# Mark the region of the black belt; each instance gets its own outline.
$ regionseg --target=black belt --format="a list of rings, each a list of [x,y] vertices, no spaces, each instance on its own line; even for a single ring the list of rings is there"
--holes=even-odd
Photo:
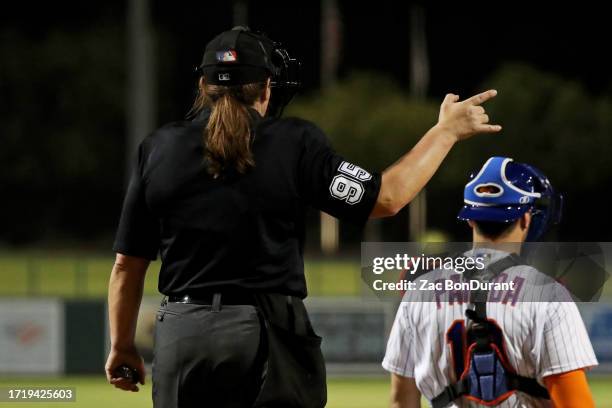
[[[219,292],[210,292],[212,293],[201,294],[194,296],[190,295],[176,296],[168,296],[166,301],[173,303],[193,304],[211,306],[217,303],[220,305],[257,305],[256,300],[254,295],[249,293]]]

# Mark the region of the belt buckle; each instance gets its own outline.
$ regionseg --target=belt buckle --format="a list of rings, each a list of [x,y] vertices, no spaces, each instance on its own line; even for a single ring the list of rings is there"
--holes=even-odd
[[[191,303],[191,298],[189,295],[185,295],[179,298],[177,296],[177,299],[173,301],[173,303],[177,303],[186,304]]]

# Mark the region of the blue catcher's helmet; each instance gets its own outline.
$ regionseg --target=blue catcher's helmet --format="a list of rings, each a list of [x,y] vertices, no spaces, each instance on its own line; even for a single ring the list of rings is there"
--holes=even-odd
[[[491,157],[475,176],[473,172],[464,190],[464,205],[457,217],[462,220],[489,221],[507,223],[515,221],[528,211],[532,212],[532,219],[527,238],[528,241],[538,241],[551,225],[557,224],[561,221],[563,198],[561,194],[556,193],[548,179],[541,171],[527,164],[514,162],[512,158],[500,157]]]

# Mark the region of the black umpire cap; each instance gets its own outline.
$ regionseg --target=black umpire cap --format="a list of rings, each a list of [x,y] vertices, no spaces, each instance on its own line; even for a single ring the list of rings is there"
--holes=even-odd
[[[238,26],[217,36],[207,44],[200,68],[206,82],[210,84],[232,86],[265,81],[269,77],[273,76],[275,68],[271,60],[274,50],[274,43],[265,36],[252,32],[247,28]]]

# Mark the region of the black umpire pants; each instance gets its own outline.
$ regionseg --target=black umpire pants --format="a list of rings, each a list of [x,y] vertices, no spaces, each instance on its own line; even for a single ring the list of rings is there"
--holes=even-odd
[[[195,407],[236,408],[252,407],[261,387],[263,368],[267,353],[263,351],[262,334],[262,325],[256,307],[251,305],[221,305],[214,311],[212,306],[180,303],[163,303],[157,315],[154,339],[155,343],[153,367],[153,402],[155,408],[191,408]]]

